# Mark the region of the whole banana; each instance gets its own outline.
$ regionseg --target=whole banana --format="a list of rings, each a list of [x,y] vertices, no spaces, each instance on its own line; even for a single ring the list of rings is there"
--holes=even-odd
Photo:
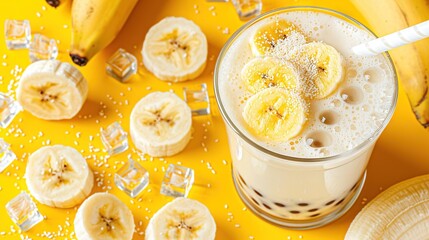
[[[403,88],[407,95],[411,106],[417,119],[424,128],[429,127],[429,98],[428,94],[429,68],[429,40],[427,39],[416,43],[408,45],[389,51],[392,57]],[[429,3],[425,0],[380,0],[376,1],[370,0],[352,0],[353,4],[357,7],[367,20],[371,29],[375,31],[377,35],[385,35],[424,21],[429,18]]]
[[[90,59],[98,52],[113,41],[125,23],[138,0],[74,0],[72,6],[72,42],[70,51],[70,55],[74,63],[80,66],[85,66]]]

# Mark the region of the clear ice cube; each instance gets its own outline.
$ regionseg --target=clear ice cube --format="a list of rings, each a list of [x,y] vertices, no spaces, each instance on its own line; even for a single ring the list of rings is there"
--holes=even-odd
[[[204,83],[200,85],[188,86],[183,88],[185,102],[188,104],[192,111],[192,114],[195,116],[209,115],[210,113],[210,101],[208,93],[207,87],[208,86]]]
[[[23,110],[19,103],[6,94],[0,92],[0,127],[5,128],[9,125],[19,112]]]
[[[170,164],[164,176],[161,188],[161,194],[168,196],[177,197],[187,197],[192,186],[194,181],[194,170],[186,167],[173,164]]]
[[[137,72],[137,59],[131,54],[125,51],[124,49],[120,48],[109,58],[106,64],[106,70],[107,74],[121,82],[126,82],[131,76]]]
[[[128,142],[127,133],[126,133],[118,122],[114,122],[105,129],[101,129],[101,140],[109,155],[113,155],[121,153],[128,149]]]
[[[135,197],[147,187],[149,183],[149,175],[148,171],[137,162],[130,158],[129,158],[128,162],[118,170],[115,174],[115,185],[120,189],[131,197]]]
[[[4,171],[16,158],[16,156],[13,151],[11,151],[9,144],[2,139],[0,137],[0,173]]]
[[[251,18],[260,14],[262,9],[262,0],[231,0],[235,8],[238,15],[241,20],[247,20]]]
[[[33,62],[41,60],[53,60],[57,58],[58,54],[58,48],[55,40],[40,34],[34,34],[32,41],[31,41],[29,49],[30,59]]]
[[[6,204],[6,209],[8,213],[13,222],[24,232],[30,229],[35,225],[43,220],[43,217],[38,210],[37,207],[30,197],[26,192],[22,192]]]
[[[27,20],[14,20],[6,19],[5,22],[5,26],[4,30],[5,34],[5,38],[6,44],[8,49],[13,50],[27,48],[29,47],[31,39],[31,31],[30,22]]]

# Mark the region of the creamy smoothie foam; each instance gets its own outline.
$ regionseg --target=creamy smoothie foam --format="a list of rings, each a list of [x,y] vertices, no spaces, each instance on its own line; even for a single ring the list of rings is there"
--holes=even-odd
[[[285,226],[309,227],[316,226],[311,224],[295,225],[287,221],[310,221],[337,213],[342,209],[347,209],[360,190],[362,184],[367,163],[378,135],[374,135],[385,123],[385,119],[389,119],[396,100],[396,85],[395,75],[389,60],[382,55],[374,57],[360,57],[353,54],[350,49],[355,45],[375,38],[367,32],[343,20],[325,13],[312,11],[301,11],[297,10],[278,14],[261,20],[242,32],[232,43],[224,55],[217,72],[218,96],[225,113],[242,134],[258,145],[283,156],[279,158],[258,150],[240,137],[228,126],[227,130],[233,163],[234,177],[240,195],[250,208],[269,220]],[[255,58],[249,44],[252,35],[260,27],[277,19],[284,19],[294,24],[312,41],[319,41],[333,46],[344,58],[344,78],[334,93],[323,99],[309,101],[308,121],[298,136],[286,141],[270,141],[250,133],[242,114],[247,100],[252,95],[243,84],[240,74],[245,64]],[[369,143],[347,155],[334,160],[313,162],[315,158],[327,157],[341,154],[357,147],[369,139]],[[300,43],[300,38],[292,39],[285,49],[292,49]],[[288,160],[288,156],[302,159],[302,161]]]
[[[273,20],[268,18],[255,25],[237,39],[226,54],[223,61],[228,63],[221,66],[219,74],[220,92],[224,106],[232,120],[250,138],[260,145],[280,154],[296,157],[305,158],[324,157],[337,154],[351,149],[370,137],[380,126],[385,118],[391,106],[394,91],[392,78],[393,74],[386,61],[382,56],[376,57],[358,57],[352,53],[351,48],[356,45],[374,38],[364,31],[342,20],[322,13],[310,12],[292,12],[277,16],[297,25],[304,33],[312,39],[332,45],[341,53],[345,61],[345,79],[335,93],[331,94],[328,98],[311,102],[309,117],[309,121],[299,137],[285,142],[268,142],[250,134],[247,130],[242,114],[245,102],[251,95],[246,89],[240,77],[240,73],[246,63],[254,58],[249,43],[250,37],[257,28]],[[323,141],[324,148],[308,146],[319,138]]]

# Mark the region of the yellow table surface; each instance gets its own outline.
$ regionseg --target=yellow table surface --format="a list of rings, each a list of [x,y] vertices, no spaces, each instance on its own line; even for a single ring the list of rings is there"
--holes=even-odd
[[[136,224],[134,239],[144,239],[143,233],[150,217],[161,207],[173,199],[159,194],[164,169],[171,163],[180,163],[195,170],[195,183],[188,197],[201,201],[209,207],[217,223],[217,239],[276,239],[343,239],[349,225],[364,204],[386,188],[402,180],[429,172],[429,163],[427,153],[429,146],[429,134],[416,121],[403,91],[400,89],[397,109],[390,123],[378,141],[369,164],[366,184],[358,200],[350,211],[340,219],[324,227],[312,230],[297,231],[280,228],[263,221],[246,209],[236,193],[231,178],[231,163],[224,124],[217,109],[213,95],[213,72],[218,53],[229,36],[242,24],[230,3],[208,3],[202,0],[140,0],[126,25],[112,44],[97,55],[86,67],[80,68],[89,83],[89,96],[79,115],[71,120],[61,121],[46,121],[38,119],[26,112],[21,112],[7,129],[0,129],[0,136],[8,142],[19,158],[0,175],[0,239],[20,239],[26,237],[34,239],[45,239],[47,235],[57,239],[74,239],[73,224],[76,209],[57,209],[37,204],[40,211],[47,219],[21,235],[6,213],[5,204],[20,192],[26,190],[24,175],[28,155],[47,143],[70,145],[82,151],[84,156],[91,156],[88,162],[90,166],[104,182],[103,187],[94,187],[93,192],[108,191],[116,195],[132,210]],[[174,90],[182,98],[182,88],[187,85],[207,83],[213,103],[213,116],[193,118],[193,138],[183,152],[175,156],[162,159],[137,156],[130,138],[130,149],[126,152],[107,159],[104,152],[93,153],[88,146],[103,149],[99,136],[99,128],[120,120],[125,130],[129,130],[129,115],[135,103],[149,92]],[[105,60],[120,47],[134,54],[141,63],[140,51],[145,34],[151,26],[166,16],[183,16],[196,22],[207,36],[209,44],[209,59],[205,72],[197,79],[186,83],[170,84],[160,81],[141,66],[129,83],[123,84],[105,75]],[[60,52],[58,59],[70,62],[67,50],[69,46],[71,26],[69,4],[56,9],[49,7],[44,0],[1,0],[0,5],[0,23],[7,19],[30,19],[33,34],[40,33],[58,40]],[[140,196],[133,200],[114,186],[113,174],[127,159],[129,153],[150,172],[150,185]],[[17,78],[14,69],[25,69],[30,63],[27,50],[7,50],[4,40],[3,24],[0,24],[0,90],[5,92],[16,87]],[[265,0],[263,11],[283,6],[300,5],[314,5],[332,8],[366,22],[349,1],[312,0]],[[101,103],[106,106],[105,117],[98,115],[102,109]],[[104,160],[109,165],[95,166]],[[207,163],[211,163],[214,173],[208,168]],[[90,135],[95,139],[90,141]]]

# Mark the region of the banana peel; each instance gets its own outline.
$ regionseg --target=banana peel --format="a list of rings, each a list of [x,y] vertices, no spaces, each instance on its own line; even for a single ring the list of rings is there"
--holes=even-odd
[[[429,60],[427,56],[429,56],[429,40],[423,40],[416,43],[403,46],[389,51],[395,65],[397,73],[403,89],[407,96],[412,109],[419,123],[425,128],[429,127],[429,99],[428,92]],[[361,12],[368,22],[371,28],[378,35],[383,36],[421,22],[429,18],[429,2],[425,0],[379,0],[375,1],[371,0],[351,0],[357,9]]]

